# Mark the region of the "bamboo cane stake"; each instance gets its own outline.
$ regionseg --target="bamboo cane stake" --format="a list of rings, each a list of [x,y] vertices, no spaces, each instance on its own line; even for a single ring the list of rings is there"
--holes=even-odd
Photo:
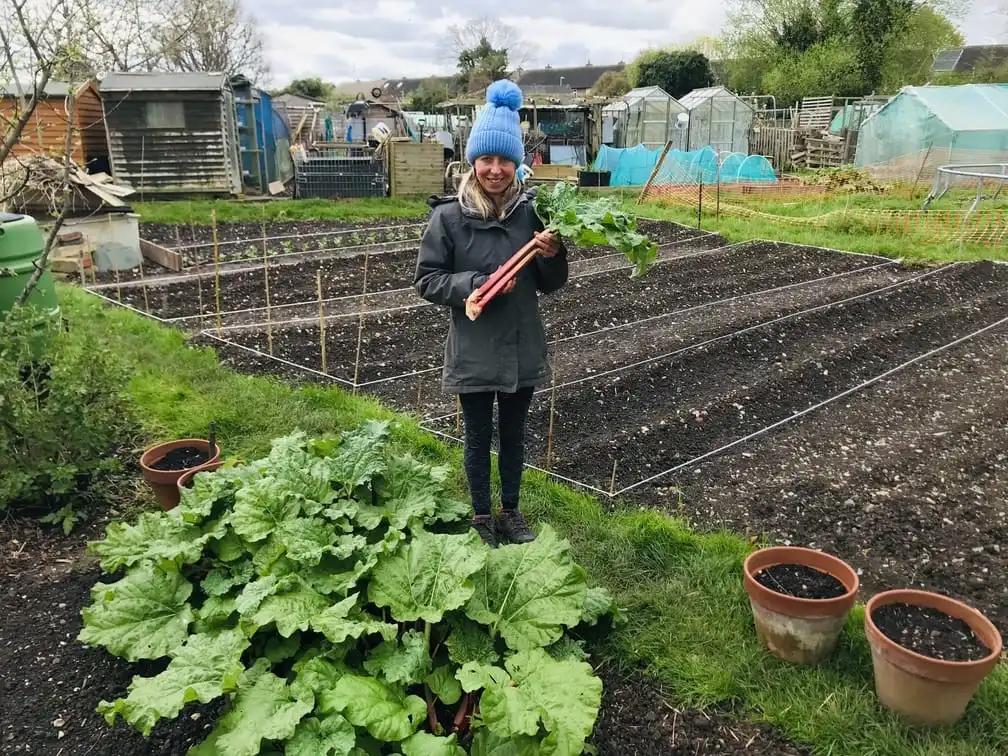
[[[423,377],[422,375],[418,376],[417,395],[417,407],[418,415],[421,411],[422,407],[422,399]]]
[[[221,309],[220,292],[220,268],[218,238],[216,219],[216,211],[214,207],[211,211],[213,246],[214,268],[214,278],[216,309],[216,320],[218,336],[222,335]]]
[[[86,288],[86,278],[84,262],[84,253],[82,249],[78,254],[78,264],[81,283],[82,288]]]
[[[263,268],[265,288],[266,311],[268,343],[268,351],[270,356],[273,356],[273,335],[271,313],[270,282],[269,280],[268,253],[266,227],[266,215],[265,204],[262,207],[262,218],[261,222],[263,238],[262,240],[263,252]]]
[[[117,267],[114,270],[114,278],[116,285],[116,290],[118,302],[121,304],[122,302],[122,297],[120,283],[121,283],[119,271]]]
[[[151,313],[148,295],[148,291],[145,280],[143,260],[142,259],[139,268],[139,276],[141,281],[141,285],[144,303],[145,312],[149,315]]]
[[[369,265],[369,250],[365,250],[361,304],[359,314],[358,334],[355,358],[355,363],[353,383],[354,384],[353,393],[357,393],[361,349],[364,324],[365,297],[367,292],[367,284]]]
[[[200,264],[198,256],[194,257],[194,263],[196,275],[200,324],[201,329],[204,325],[204,304],[202,278]],[[191,211],[191,202],[190,204],[190,218],[189,222],[192,241],[195,246],[196,238],[195,227]]]
[[[614,458],[611,477],[610,490],[610,495],[611,497],[615,495],[616,486],[616,482],[617,464],[618,460]]]
[[[321,359],[321,373],[327,374],[326,342],[325,335],[325,327],[324,304],[322,290],[321,267],[317,271],[316,281],[317,285],[317,293],[319,309],[319,325],[320,337]]]

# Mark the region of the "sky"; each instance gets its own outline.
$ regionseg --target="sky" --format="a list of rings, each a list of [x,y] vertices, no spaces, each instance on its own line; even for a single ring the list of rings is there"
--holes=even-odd
[[[708,0],[692,3],[674,3],[667,0],[399,0],[301,0],[280,12],[273,0],[244,0],[245,9],[257,18],[264,35],[274,85],[281,86],[294,78],[317,76],[329,81],[342,82],[406,76],[417,77],[451,73],[456,66],[443,57],[445,30],[453,24],[463,25],[467,19],[491,15],[516,28],[533,45],[534,53],[526,67],[596,65],[632,60],[645,47],[690,43],[703,36],[717,35],[724,24],[728,0]],[[995,8],[1006,0],[974,0],[959,23],[968,44],[1008,42],[1008,15],[1000,15]]]

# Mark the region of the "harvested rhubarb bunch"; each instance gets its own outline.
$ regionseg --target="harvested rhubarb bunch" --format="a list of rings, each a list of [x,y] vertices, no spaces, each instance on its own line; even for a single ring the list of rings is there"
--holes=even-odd
[[[564,182],[558,182],[551,190],[541,190],[536,196],[534,208],[546,231],[551,231],[579,246],[608,245],[623,253],[634,266],[630,277],[638,277],[644,275],[657,258],[657,245],[646,236],[638,232],[636,217],[622,209],[613,198],[584,199],[575,187]],[[469,318],[475,320],[489,301],[496,297],[519,272],[536,257],[534,241],[530,241],[490,276],[486,282],[470,296],[466,303],[466,311]]]
[[[538,192],[535,201],[535,211],[548,231],[553,231],[578,246],[608,245],[623,253],[634,266],[631,277],[638,277],[644,275],[657,258],[657,245],[637,230],[637,217],[622,209],[616,200],[610,197],[587,199],[580,195],[576,187],[564,182],[559,182],[550,190]]]

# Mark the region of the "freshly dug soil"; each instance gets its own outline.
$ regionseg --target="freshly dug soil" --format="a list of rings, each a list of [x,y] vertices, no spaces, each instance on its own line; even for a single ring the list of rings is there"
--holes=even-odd
[[[202,464],[210,460],[210,455],[199,448],[191,446],[186,446],[171,450],[166,455],[150,465],[153,469],[165,471],[172,471],[188,469]]]
[[[756,582],[772,591],[798,598],[809,599],[829,599],[843,596],[847,591],[843,583],[832,575],[809,566],[797,564],[779,564],[764,569],[752,575]]]
[[[670,691],[664,691],[657,683],[636,675],[624,679],[605,668],[598,672],[603,681],[603,701],[599,719],[590,742],[596,746],[599,756],[766,756],[803,756],[811,753],[806,748],[785,738],[772,727],[738,721],[725,711],[703,711],[677,705]]]
[[[936,609],[899,603],[878,606],[872,613],[872,621],[886,637],[903,647],[922,655],[939,660],[955,662],[975,661],[990,655],[991,651],[963,620],[951,616]]]

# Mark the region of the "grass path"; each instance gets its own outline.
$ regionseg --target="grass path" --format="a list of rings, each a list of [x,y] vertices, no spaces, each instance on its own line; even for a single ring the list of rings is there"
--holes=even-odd
[[[615,592],[631,620],[596,653],[616,666],[642,668],[666,684],[680,704],[689,706],[730,705],[738,717],[771,722],[790,737],[830,756],[991,756],[1008,753],[1008,668],[1003,663],[980,689],[966,718],[953,729],[929,732],[911,731],[878,707],[874,694],[869,652],[862,630],[862,609],[854,610],[835,656],[820,668],[793,667],[768,656],[756,641],[741,580],[741,562],[752,546],[731,533],[697,534],[665,515],[628,506],[603,507],[597,500],[548,481],[543,475],[529,472],[523,492],[523,507],[536,520],[547,520],[572,541],[577,558],[597,580]],[[251,458],[267,451],[271,439],[299,428],[314,435],[354,425],[367,418],[395,418],[402,421],[395,440],[429,461],[450,461],[459,471],[460,453],[421,431],[413,419],[395,415],[374,401],[333,388],[309,386],[296,387],[271,379],[238,375],[220,364],[212,350],[189,348],[183,335],[132,313],[105,306],[76,288],[60,285],[59,296],[74,333],[92,347],[113,349],[128,362],[132,377],[128,390],[152,440],[203,434],[214,419],[225,455]]]

